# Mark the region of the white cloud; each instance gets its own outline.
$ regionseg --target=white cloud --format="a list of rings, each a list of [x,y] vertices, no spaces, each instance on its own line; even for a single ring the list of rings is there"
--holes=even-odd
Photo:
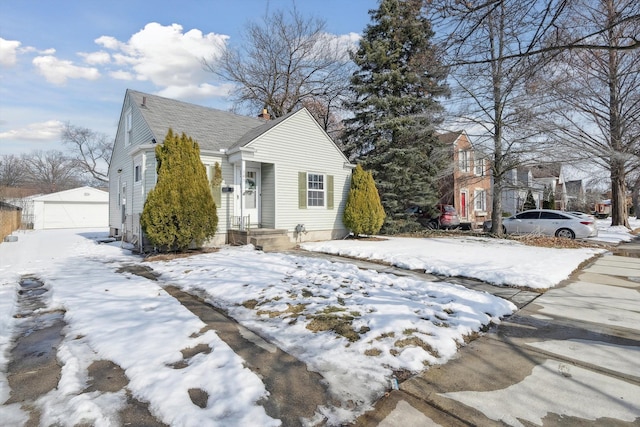
[[[51,120],[44,122],[30,124],[23,128],[15,129],[4,132],[0,132],[0,139],[25,140],[35,140],[44,141],[60,139],[61,132],[64,126],[63,122],[56,120]]]
[[[217,86],[205,83],[199,85],[177,86],[170,86],[158,92],[158,95],[169,98],[186,99],[208,98],[215,97],[227,97],[235,85],[231,84],[225,84]]]
[[[7,67],[15,65],[17,61],[17,54],[18,50],[21,45],[21,42],[13,40],[7,40],[3,38],[0,38],[0,66],[3,66]]]
[[[117,50],[121,47],[121,43],[115,38],[110,36],[102,36],[94,40],[95,43],[104,47],[111,50]]]
[[[163,93],[189,93],[196,96],[227,95],[228,87],[217,87],[206,83],[212,79],[212,74],[204,70],[201,62],[203,58],[211,58],[219,55],[225,47],[229,36],[212,33],[205,34],[196,28],[183,33],[183,27],[177,23],[167,26],[152,22],[135,34],[126,42],[119,41],[113,37],[105,36],[97,38],[95,42],[106,49],[113,50],[111,57],[114,64],[122,68],[109,74],[115,79],[133,79],[141,81],[149,81],[158,86],[164,88]]]
[[[55,56],[39,56],[33,59],[33,64],[37,69],[39,73],[45,77],[47,81],[59,85],[65,84],[68,78],[77,79],[97,80],[100,76],[100,73],[97,68],[89,67],[82,67],[75,65],[70,61],[57,59]]]
[[[129,81],[134,79],[135,77],[132,73],[124,70],[117,70],[109,73],[110,76],[115,79],[120,80],[125,80]]]
[[[79,55],[83,57],[86,63],[92,65],[98,65],[107,64],[111,62],[111,56],[109,53],[102,51],[87,53],[79,53]]]

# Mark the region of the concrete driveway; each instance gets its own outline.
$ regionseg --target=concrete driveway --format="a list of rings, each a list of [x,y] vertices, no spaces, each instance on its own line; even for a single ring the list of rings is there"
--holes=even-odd
[[[541,295],[510,318],[461,350],[455,359],[442,366],[434,367],[402,383],[399,389],[377,403],[376,410],[362,416],[357,422],[358,426],[572,426],[621,426],[640,425],[640,257],[640,243],[630,243],[620,246],[616,252],[625,256],[606,254],[578,272],[569,280]]]

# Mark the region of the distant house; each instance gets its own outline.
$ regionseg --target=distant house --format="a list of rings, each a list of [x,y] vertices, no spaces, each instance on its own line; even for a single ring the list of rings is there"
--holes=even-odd
[[[506,172],[505,185],[502,194],[502,203],[503,213],[514,214],[523,210],[528,192],[532,193],[537,208],[547,207],[551,209],[564,210],[584,210],[585,202],[585,189],[582,180],[567,181],[564,176],[562,164],[558,162],[519,167]],[[553,206],[547,206],[553,198]]]
[[[582,211],[586,212],[590,210],[587,205],[586,198],[586,190],[584,184],[582,180],[572,180],[566,182],[565,185],[567,197],[567,210],[578,211]]]
[[[440,203],[453,205],[459,214],[461,223],[466,223],[474,227],[480,227],[484,221],[490,219],[492,202],[490,165],[486,156],[474,149],[465,130],[440,134],[438,139],[450,147],[452,165],[451,172],[441,181],[440,190]]]
[[[558,162],[534,165],[530,168],[534,179],[538,183],[543,185],[545,189],[545,199],[549,200],[549,194],[553,193],[555,202],[555,206],[550,206],[551,209],[563,210],[567,209],[568,198],[565,184],[565,180],[562,169],[562,164]]]
[[[111,234],[145,249],[147,242],[140,225],[140,217],[147,195],[155,186],[157,179],[155,151],[156,144],[161,144],[170,128],[177,134],[184,133],[198,143],[202,160],[211,181],[216,165],[222,169],[222,184],[212,189],[217,206],[218,230],[210,245],[230,243],[253,243],[266,249],[280,246],[291,247],[296,241],[342,238],[349,232],[341,221],[350,184],[351,173],[354,167],[305,108],[271,121],[266,111],[258,117],[249,117],[131,90],[126,90],[109,170],[109,225]]]
[[[521,167],[509,170],[505,175],[504,187],[502,191],[502,211],[507,214],[512,215],[522,211],[529,192],[531,193],[537,208],[541,208],[543,203],[544,193],[544,184],[539,182],[535,181],[530,168],[526,167]]]

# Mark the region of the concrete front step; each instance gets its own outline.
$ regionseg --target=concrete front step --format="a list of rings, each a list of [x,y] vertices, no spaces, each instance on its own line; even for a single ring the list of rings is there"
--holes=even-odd
[[[249,237],[249,243],[253,244],[258,250],[269,251],[275,251],[292,249],[295,245],[295,243],[290,241],[289,237],[287,235],[277,234],[270,234],[256,235],[252,233]]]

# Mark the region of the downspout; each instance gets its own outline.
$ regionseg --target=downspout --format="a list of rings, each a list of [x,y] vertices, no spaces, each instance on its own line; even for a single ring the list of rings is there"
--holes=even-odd
[[[246,185],[245,181],[246,169],[246,162],[243,158],[241,161],[241,170],[240,195],[239,193],[240,201],[240,217],[239,221],[241,225],[241,230],[245,230],[246,225],[244,222],[244,194]]]
[[[146,167],[147,153],[143,151],[142,155],[141,176],[141,192],[142,206],[144,209],[144,204],[146,201],[145,187]],[[143,253],[143,231],[141,227],[140,220],[140,214],[138,217],[138,225],[140,237],[139,238],[138,246],[139,253]]]

